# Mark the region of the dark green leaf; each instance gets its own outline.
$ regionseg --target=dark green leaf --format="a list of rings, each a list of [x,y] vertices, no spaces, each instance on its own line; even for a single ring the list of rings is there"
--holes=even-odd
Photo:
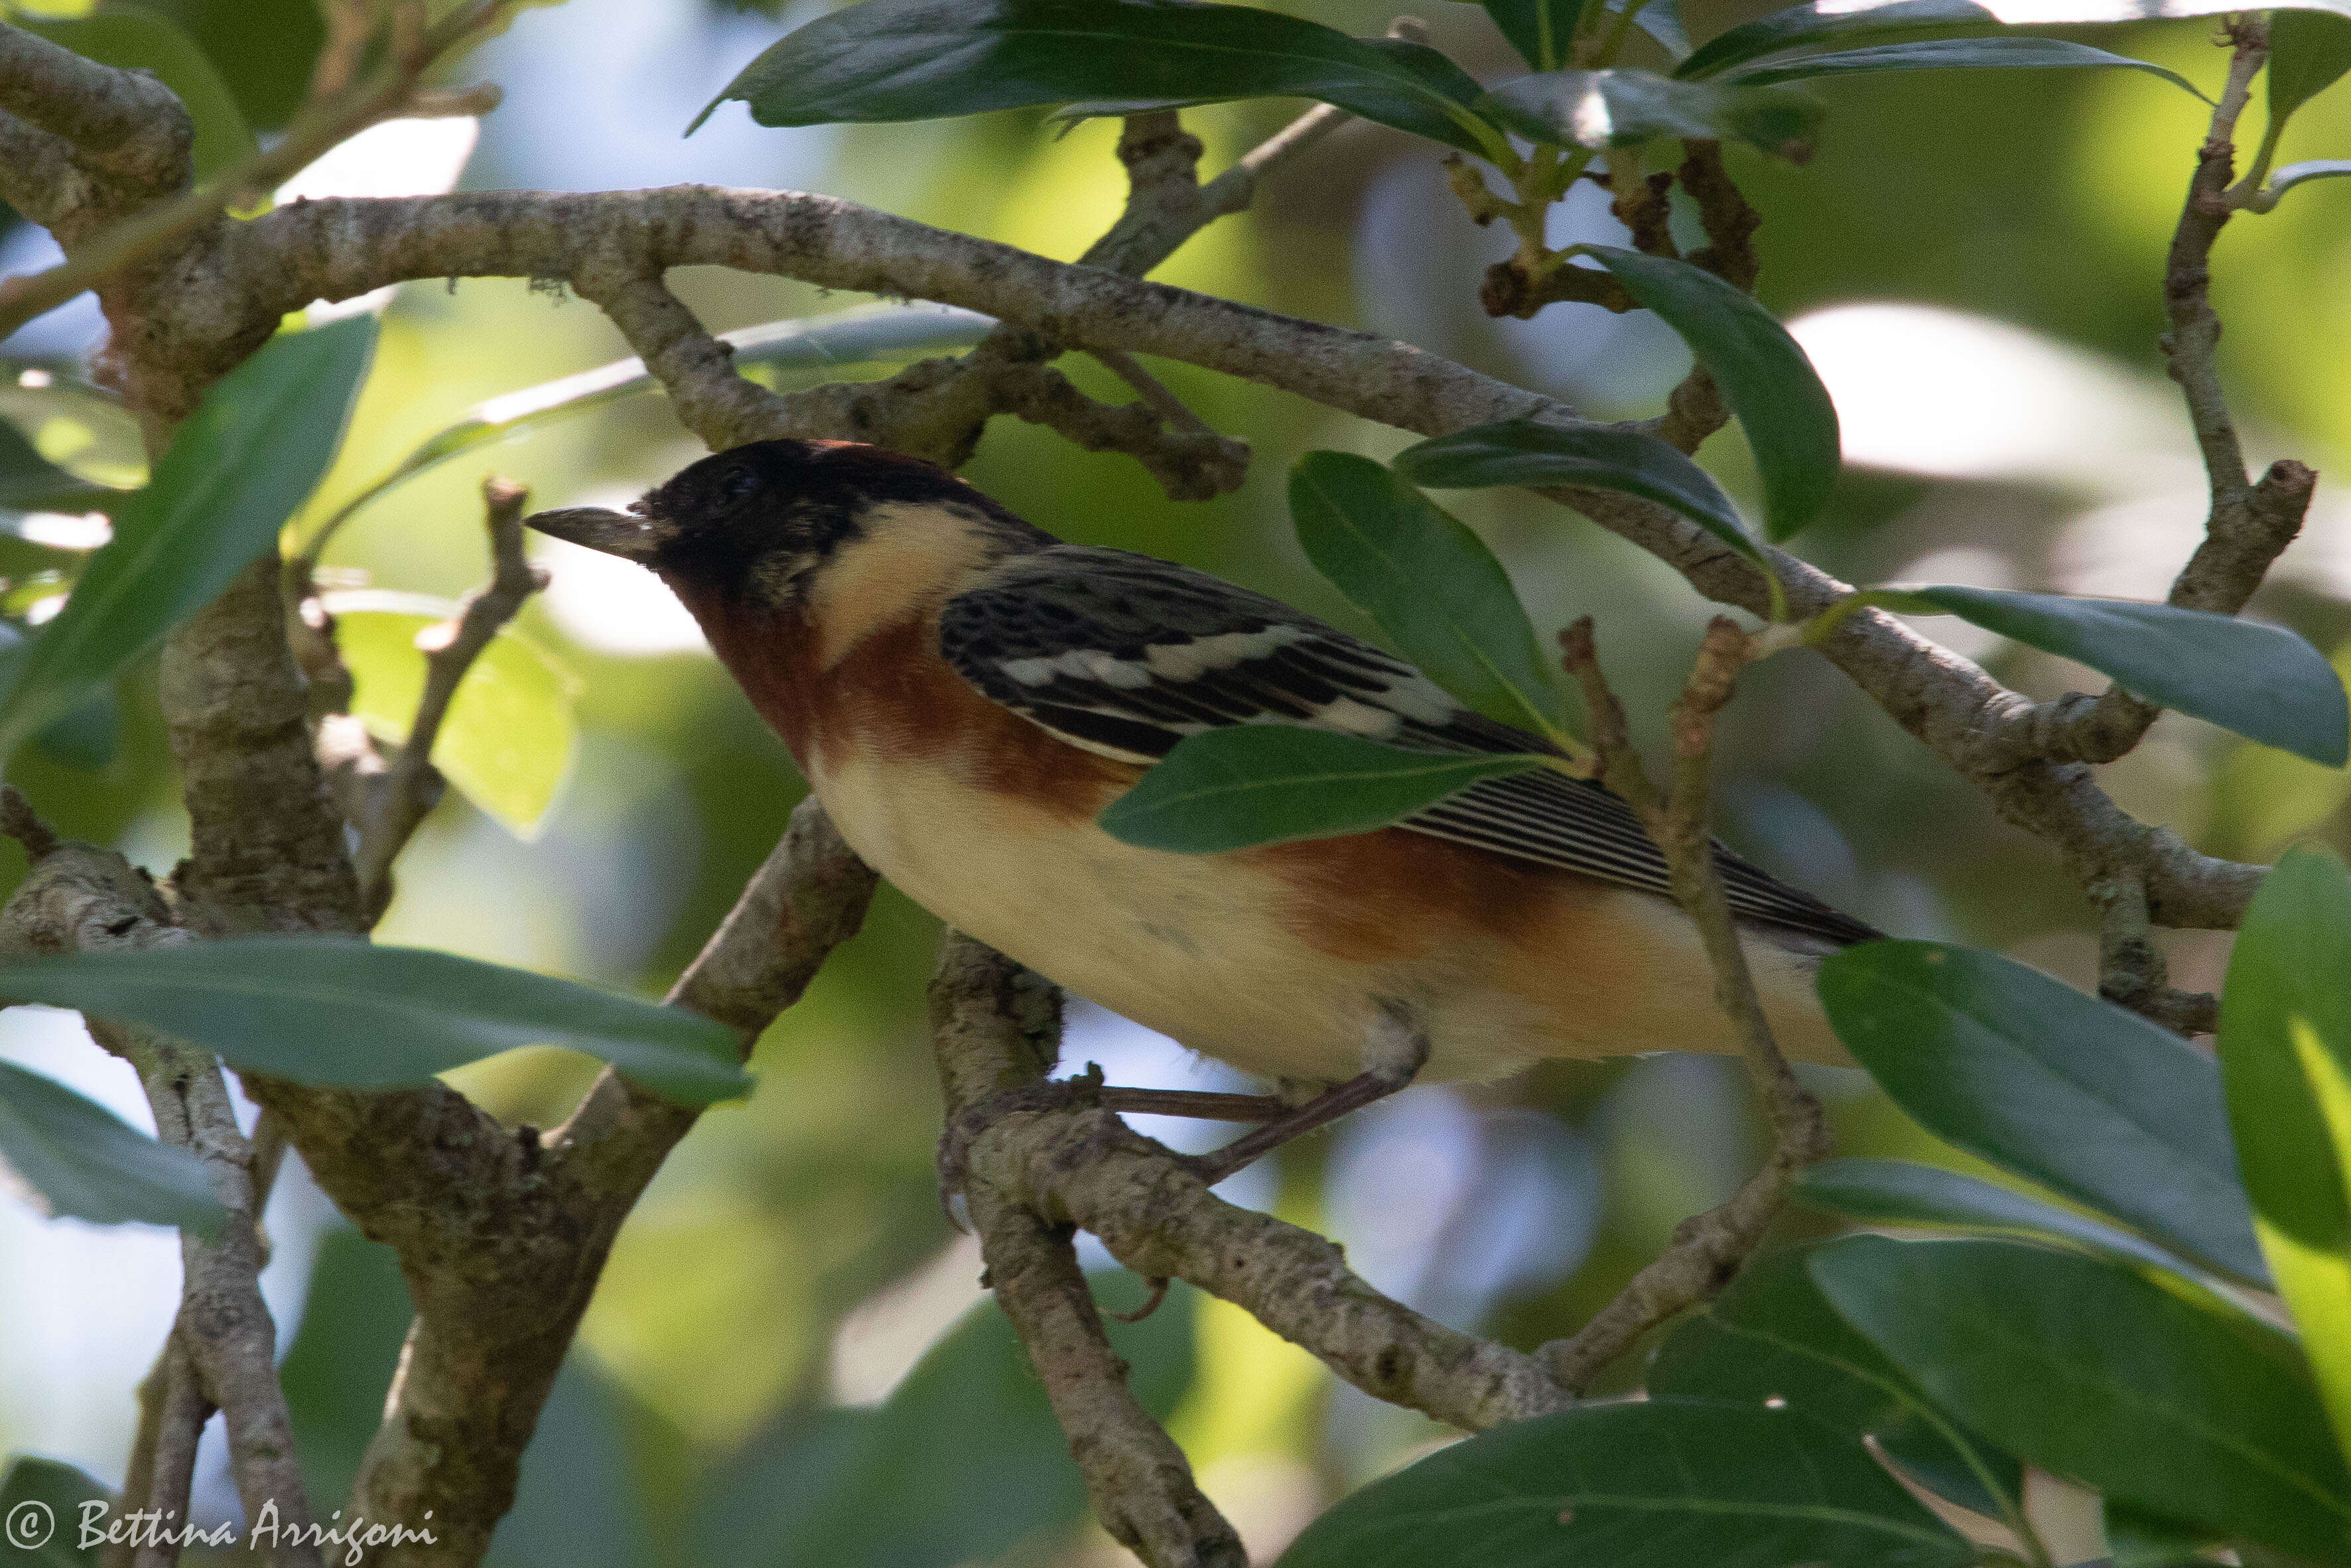
[[[1540,733],[1557,733],[1550,713],[1551,677],[1531,624],[1502,567],[1477,535],[1384,465],[1362,456],[1322,450],[1304,455],[1293,467],[1288,497],[1301,547],[1316,569],[1383,628],[1403,653],[1453,695],[1490,717]]]
[[[83,771],[98,771],[109,766],[116,754],[120,737],[120,706],[113,690],[102,686],[96,694],[33,736],[33,743],[53,760]]]
[[[1838,1037],[1896,1103],[1929,1133],[2126,1223],[2241,1280],[2267,1283],[2223,1118],[2218,1067],[2210,1057],[2168,1030],[2022,965],[1989,952],[1922,941],[1882,941],[1845,950],[1823,960],[1816,987]]]
[[[89,484],[41,457],[29,441],[11,423],[0,420],[0,507],[16,511],[53,511],[79,512],[110,506],[118,493]]]
[[[1994,1517],[2013,1510],[2022,1493],[2016,1461],[1951,1429],[1906,1376],[1838,1316],[1819,1293],[1807,1268],[1808,1248],[1766,1255],[1749,1263],[1725,1292],[1677,1322],[1656,1353],[1645,1381],[1649,1395],[1746,1400],[1760,1405],[1773,1399],[1840,1430],[1883,1438],[1900,1434],[1938,1481],[1959,1480],[1960,1504]]]
[[[70,1464],[41,1458],[21,1455],[12,1460],[0,1482],[0,1521],[5,1521],[5,1530],[0,1530],[0,1564],[7,1568],[88,1568],[98,1562],[98,1548],[79,1549],[79,1527],[84,1519],[84,1504],[105,1502],[110,1515],[114,1494],[93,1478]]]
[[[104,0],[86,16],[42,17],[12,9],[11,21],[88,57],[110,66],[152,70],[188,110],[193,128],[193,158],[196,178],[204,181],[254,154],[256,141],[226,84],[197,43],[172,18],[141,5]]]
[[[1746,141],[1764,152],[1801,161],[1810,153],[1809,139],[1823,113],[1819,103],[1801,93],[1766,87],[1677,80],[1635,68],[1545,71],[1503,83],[1478,100],[1479,112],[1533,141],[1576,145],[1596,151],[1637,144],[1661,136]]]
[[[2324,12],[2288,9],[2273,12],[2269,24],[2270,52],[2265,74],[2270,134],[2273,139],[2294,112],[2351,69],[2351,18]]]
[[[381,1421],[385,1399],[414,1312],[393,1248],[371,1241],[347,1226],[337,1225],[322,1235],[314,1259],[298,1333],[279,1368],[297,1453],[311,1499],[329,1511],[348,1496],[368,1447]]]
[[[2298,162],[2275,169],[2252,204],[2256,210],[2264,212],[2273,209],[2278,200],[2286,191],[2309,181],[2351,174],[2351,160],[2315,160]]]
[[[1426,47],[1354,38],[1312,22],[1258,8],[1177,0],[863,0],[802,26],[768,48],[735,78],[695,122],[728,99],[747,101],[757,122],[770,126],[931,119],[1033,105],[1112,99],[1184,104],[1261,97],[1301,97],[1323,100],[1368,119],[1483,155],[1502,148],[1502,138],[1468,110],[1481,89],[1460,68]]]
[[[1541,71],[1557,70],[1568,64],[1570,45],[1587,0],[1484,0],[1484,5],[1499,31],[1532,68]]]
[[[1997,21],[1991,11],[1970,0],[1886,0],[1880,4],[1850,5],[1844,0],[1816,0],[1780,10],[1717,36],[1684,59],[1674,74],[1684,79],[1701,79],[1769,55],[1837,39],[1844,40],[1938,27],[1988,26]]]
[[[2016,1234],[2063,1239],[2106,1255],[2194,1276],[2194,1266],[2131,1232],[2003,1186],[1949,1170],[1900,1161],[1838,1158],[1806,1169],[1797,1178],[1796,1194],[1802,1202],[1867,1224],[1928,1227],[1998,1234]]]
[[[128,952],[30,960],[0,967],[0,997],[93,1011],[200,1042],[240,1067],[292,1079],[363,1088],[418,1083],[471,1061],[524,1045],[558,1045],[605,1060],[641,1084],[681,1103],[699,1105],[746,1092],[734,1030],[698,1015],[564,980],[428,950],[383,946],[337,936],[244,936]]]
[[[1679,15],[1678,0],[1647,0],[1635,17],[1635,25],[1666,50],[1672,60],[1677,63],[1691,53],[1691,44]],[[1625,0],[1611,0],[1610,9],[1619,13],[1625,8]]]
[[[934,1568],[1005,1561],[1015,1547],[1066,1530],[1084,1516],[1085,1492],[1040,1379],[1001,1311],[983,1301],[924,1356],[879,1409],[799,1411],[751,1442],[722,1473],[701,1510],[692,1561],[737,1568]],[[1178,1283],[1160,1309],[1139,1324],[1109,1323],[1113,1343],[1132,1368],[1131,1386],[1144,1408],[1164,1420],[1192,1385],[1197,1293]],[[1131,1276],[1096,1276],[1092,1282],[1106,1311],[1140,1304],[1143,1290]]]
[[[2351,759],[2351,709],[2341,680],[2325,657],[2294,632],[2226,616],[2165,605],[1938,585],[1872,593],[1872,601],[1917,613],[1950,613],[2029,645],[2095,668],[2144,698],[2214,723],[2252,739],[2333,767]]]
[[[589,1356],[576,1350],[564,1362],[522,1458],[513,1507],[500,1521],[484,1568],[643,1568],[665,1560],[655,1549],[656,1533],[638,1444],[650,1418],[643,1405]]]
[[[279,336],[223,379],[179,430],[147,487],[121,503],[111,541],[94,554],[63,610],[30,641],[0,706],[0,760],[26,737],[69,711],[189,613],[215,597],[248,562],[272,548],[285,521],[308,497],[329,465],[374,343],[376,319],[360,315],[313,330]]]
[[[1856,1236],[1814,1252],[1812,1272],[1836,1310],[1951,1414],[2023,1458],[2123,1500],[2325,1563],[2351,1563],[2351,1480],[2330,1443],[2325,1416],[2289,1341],[2170,1291],[2125,1266],[2022,1243],[1991,1240],[1902,1242]]]
[[[202,1162],[187,1152],[160,1143],[63,1084],[7,1061],[0,1061],[0,1158],[35,1201],[54,1215],[108,1224],[139,1222],[183,1228],[203,1237],[214,1234],[225,1215]]]
[[[1280,1560],[1279,1568],[1561,1568],[1593,1563],[1618,1568],[1782,1568],[1787,1564],[1932,1568],[1971,1562],[1973,1550],[1909,1498],[1854,1437],[1794,1411],[1682,1397],[1599,1405],[1503,1425],[1452,1446],[1356,1492],[1311,1523]]]
[[[1220,727],[1187,737],[1097,819],[1104,831],[1130,844],[1186,853],[1212,853],[1261,844],[1368,831],[1394,823],[1485,778],[1527,771],[1546,760],[1534,755],[1459,755],[1406,751],[1353,736],[1278,724]]]
[[[2114,1568],[2194,1568],[2209,1561],[2209,1552],[2226,1542],[2211,1531],[2183,1525],[2126,1503],[2105,1499],[2102,1511],[2105,1531]]]
[[[1748,437],[1764,487],[1767,535],[1783,540],[1809,523],[1827,498],[1841,464],[1837,412],[1803,350],[1771,315],[1740,290],[1692,265],[1612,246],[1588,246],[1582,248],[1603,263],[1637,300],[1677,330],[1712,375]]]
[[[2322,1394],[2345,1451],[2351,1452],[2351,875],[2330,852],[2307,846],[2291,851],[2263,880],[2244,918],[2228,968],[2218,1043],[2230,1118],[2262,1248],[2303,1334]]]
[[[1409,479],[1432,488],[1560,486],[1611,489],[1639,496],[1674,509],[1761,566],[1765,559],[1729,498],[1708,474],[1677,449],[1655,437],[1631,431],[1562,427],[1523,419],[1487,423],[1418,443],[1397,455],[1394,465]]]
[[[2202,99],[2206,96],[2183,76],[2158,65],[2077,43],[2035,36],[1916,41],[1789,57],[1768,57],[1727,72],[1720,78],[1724,84],[1755,87],[1844,75],[1914,70],[2123,68],[2151,73]]]

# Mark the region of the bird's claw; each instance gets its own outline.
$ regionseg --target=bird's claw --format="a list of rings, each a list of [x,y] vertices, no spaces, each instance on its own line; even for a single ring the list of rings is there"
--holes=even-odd
[[[1098,1103],[1105,1077],[1099,1064],[1090,1063],[1084,1074],[1067,1080],[1041,1080],[1005,1089],[970,1106],[948,1123],[940,1139],[936,1157],[940,1203],[950,1223],[959,1229],[967,1228],[955,1211],[953,1199],[963,1191],[968,1173],[969,1148],[979,1134],[1005,1115],[1021,1112],[1089,1108]]]

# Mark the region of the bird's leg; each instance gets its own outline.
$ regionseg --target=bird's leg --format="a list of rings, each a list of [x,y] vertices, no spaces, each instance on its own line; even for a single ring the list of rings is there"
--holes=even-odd
[[[1213,1186],[1279,1146],[1407,1087],[1426,1062],[1431,1047],[1425,1030],[1410,1010],[1397,1003],[1383,1000],[1365,1038],[1363,1070],[1220,1149],[1204,1155],[1183,1157],[1182,1163],[1207,1185]]]

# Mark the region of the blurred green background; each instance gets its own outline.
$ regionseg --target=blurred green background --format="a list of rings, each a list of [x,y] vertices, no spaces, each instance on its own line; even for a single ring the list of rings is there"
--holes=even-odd
[[[1025,1366],[977,1289],[977,1251],[940,1217],[931,1174],[939,1105],[921,1023],[936,923],[884,888],[864,928],[758,1048],[758,1092],[705,1117],[624,1229],[493,1559],[509,1564],[1111,1562]],[[1797,548],[1837,574],[2159,598],[2201,524],[2200,476],[2159,356],[2161,256],[2204,125],[2200,104],[2140,73],[1901,75],[1830,84],[1819,154],[1802,169],[1728,152],[1764,222],[1762,296],[1810,347],[1844,413],[1851,467],[1831,513]],[[803,789],[791,763],[648,577],[568,554],[522,629],[576,680],[577,752],[551,811],[525,837],[453,794],[408,853],[382,936],[657,993],[691,956],[772,842]],[[1556,1064],[1499,1085],[1420,1088],[1228,1184],[1227,1196],[1332,1231],[1371,1281],[1452,1322],[1529,1345],[1575,1327],[1691,1212],[1729,1194],[1761,1145],[1734,1065],[1661,1054],[1603,1066]],[[743,9],[708,0],[573,0],[525,13],[465,68],[507,89],[464,172],[463,187],[608,188],[694,181],[814,189],[1068,259],[1114,217],[1123,191],[1109,121],[1055,136],[1032,111],[914,125],[760,131],[733,104],[690,141],[677,131],[745,60],[821,5]],[[2048,851],[2012,831],[1825,664],[1790,657],[1757,670],[1733,711],[1723,750],[1723,835],[1768,866],[1892,932],[1989,945],[2082,981],[2095,958],[2087,909]],[[1649,412],[1688,361],[1660,324],[1572,305],[1499,326],[1476,310],[1475,280],[1506,241],[1460,214],[1427,143],[1360,126],[1332,137],[1157,276],[1271,308],[1394,334],[1612,416]],[[1337,1496],[1445,1437],[1434,1425],[1362,1397],[1233,1310],[1184,1294],[1122,1340],[1216,1499],[1264,1554]],[[1196,410],[1256,448],[1248,486],[1212,505],[1171,504],[1136,466],[1000,419],[967,475],[1056,533],[1183,559],[1364,630],[1297,552],[1281,500],[1289,461],[1315,446],[1391,454],[1405,437],[1181,365],[1155,366]],[[176,1302],[176,1239],[49,1221],[0,1206],[0,1448],[53,1455],[119,1481],[138,1382]],[[2230,227],[2216,259],[2225,368],[2257,458],[2294,454],[2327,471],[2351,438],[2351,200],[2324,183]],[[390,306],[373,375],[313,522],[478,402],[612,361],[627,350],[593,308],[514,281],[408,286]],[[699,454],[652,395],[449,463],[359,512],[326,557],[338,586],[456,595],[484,571],[476,485],[490,471],[528,481],[539,506],[625,498]],[[340,1495],[379,1410],[405,1317],[397,1275],[294,1170],[270,1214],[287,1383],[320,1496]],[[1455,498],[1510,567],[1541,630],[1593,612],[1612,669],[1650,738],[1708,610],[1675,576],[1575,516],[1506,491]],[[2126,807],[2213,852],[2264,858],[2299,836],[2345,843],[2346,778],[2172,716],[2106,781]],[[17,779],[60,829],[167,871],[186,840],[149,666],[125,682],[110,724],[26,757]],[[172,0],[265,136],[298,97],[319,31],[310,0]],[[2351,519],[2328,488],[2256,610],[2333,650],[2351,637]],[[145,1120],[129,1075],[58,1013],[0,1014],[0,1049]],[[1215,1087],[1228,1076],[1121,1020],[1073,1005],[1065,1063],[1102,1062],[1113,1081]],[[556,1122],[590,1075],[581,1058],[524,1051],[462,1073],[465,1089],[512,1121]],[[694,271],[673,281],[722,329],[863,304],[779,280]],[[1844,1152],[1940,1157],[1854,1073],[1823,1071]],[[2035,696],[2092,686],[2084,672],[1945,621],[1926,628]],[[1477,6],[1422,0],[1436,41],[1489,82],[1517,69]],[[2096,37],[2216,88],[2223,57],[2189,21]],[[1299,107],[1259,102],[1187,112],[1217,169]],[[99,323],[87,300],[20,332],[8,353],[70,358],[92,348]],[[2351,149],[2351,95],[2302,111],[2279,161]],[[17,610],[70,529],[0,541]],[[391,143],[383,189],[425,189],[445,140]],[[2177,983],[2215,985],[2225,941],[2173,937]],[[1620,235],[1589,185],[1562,209],[1556,240]],[[1394,13],[1358,0],[1280,6],[1366,35]],[[1700,39],[1768,7],[1743,0],[1688,0],[1688,31]],[[214,1430],[198,1488],[200,1519],[234,1508]],[[1701,455],[1743,497],[1752,475],[1734,430]],[[21,225],[0,242],[0,267],[37,265],[47,240]]]

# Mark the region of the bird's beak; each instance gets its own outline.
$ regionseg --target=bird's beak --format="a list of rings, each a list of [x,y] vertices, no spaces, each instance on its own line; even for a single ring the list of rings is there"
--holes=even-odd
[[[595,507],[572,507],[538,512],[525,518],[526,526],[559,539],[647,565],[670,529],[643,517]]]

